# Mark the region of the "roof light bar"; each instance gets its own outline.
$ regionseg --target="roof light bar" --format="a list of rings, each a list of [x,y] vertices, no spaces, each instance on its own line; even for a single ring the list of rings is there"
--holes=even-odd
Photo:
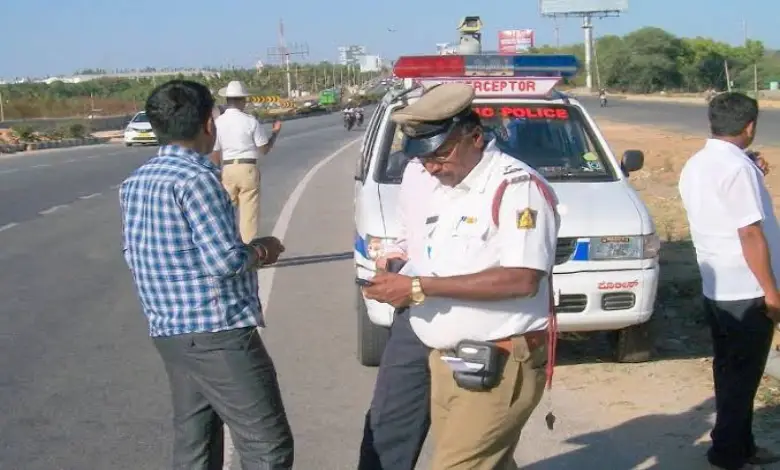
[[[568,78],[574,76],[578,72],[579,64],[574,55],[549,55],[537,54],[491,55],[484,54],[480,55],[464,55],[402,56],[396,62],[393,72],[398,78],[453,77],[563,77]]]
[[[542,55],[538,54],[492,55],[482,54],[480,55],[416,56],[405,56],[398,58],[393,71],[395,76],[416,82],[427,88],[436,84],[448,82],[458,82],[472,85],[478,97],[498,97],[502,96],[525,97],[548,97],[560,80],[574,76],[578,72],[579,65],[575,55]]]

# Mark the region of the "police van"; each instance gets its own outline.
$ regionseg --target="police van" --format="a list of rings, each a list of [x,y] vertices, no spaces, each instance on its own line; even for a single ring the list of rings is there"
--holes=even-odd
[[[367,126],[355,174],[355,226],[354,256],[358,278],[371,278],[376,270],[375,261],[398,235],[396,207],[401,179],[408,160],[401,151],[402,135],[388,116],[395,110],[417,100],[427,87],[444,82],[460,82],[472,85],[476,93],[473,108],[481,117],[487,135],[502,151],[531,165],[549,181],[558,195],[561,220],[553,278],[555,306],[560,332],[609,331],[615,359],[620,362],[640,362],[650,359],[653,340],[650,324],[658,285],[660,241],[648,210],[629,182],[628,175],[642,168],[645,155],[639,150],[629,150],[617,159],[593,119],[578,101],[554,90],[561,79],[575,75],[579,66],[575,56],[520,54],[510,55],[401,56],[393,68],[394,75],[404,80],[404,88],[389,91],[375,110]],[[356,285],[358,361],[365,366],[378,366],[395,312],[392,307],[364,297]]]

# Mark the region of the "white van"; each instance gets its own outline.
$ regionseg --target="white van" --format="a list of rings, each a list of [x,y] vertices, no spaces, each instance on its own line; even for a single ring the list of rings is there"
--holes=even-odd
[[[559,331],[564,332],[610,331],[616,360],[622,362],[640,362],[650,359],[653,341],[649,320],[653,313],[659,275],[659,241],[651,215],[628,180],[628,173],[642,169],[644,156],[640,150],[627,150],[618,161],[594,121],[580,103],[554,90],[560,78],[575,72],[571,67],[573,56],[535,56],[526,54],[524,59],[502,56],[477,56],[481,73],[458,74],[459,60],[467,66],[476,56],[401,57],[397,62],[393,73],[406,80],[406,88],[388,92],[376,109],[368,124],[355,174],[355,234],[354,254],[358,278],[371,278],[375,269],[375,260],[383,251],[383,247],[397,237],[396,204],[402,175],[408,159],[400,152],[402,136],[389,117],[391,112],[418,99],[425,87],[446,81],[457,81],[471,83],[477,92],[473,107],[480,114],[488,136],[495,139],[502,150],[532,166],[550,182],[558,195],[561,221],[553,280]],[[379,364],[394,313],[392,306],[365,299],[356,285],[358,358],[362,365],[375,366]],[[509,77],[483,74],[495,57],[506,70],[514,65],[515,76]],[[560,62],[558,73],[550,74],[556,61]],[[436,76],[443,71],[450,72],[444,77]]]

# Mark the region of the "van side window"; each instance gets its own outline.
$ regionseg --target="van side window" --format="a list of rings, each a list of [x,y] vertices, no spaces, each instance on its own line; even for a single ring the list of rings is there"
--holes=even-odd
[[[387,106],[383,102],[374,112],[370,121],[365,136],[364,143],[362,150],[359,164],[356,170],[356,179],[365,180],[371,161],[371,157],[376,140],[376,137],[378,129]]]

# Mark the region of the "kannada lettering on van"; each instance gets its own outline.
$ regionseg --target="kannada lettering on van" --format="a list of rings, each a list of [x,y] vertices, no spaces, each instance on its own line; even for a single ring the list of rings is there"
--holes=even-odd
[[[532,107],[519,105],[521,106],[474,106],[473,109],[482,118],[490,118],[499,117],[503,118],[534,119],[567,120],[570,118],[569,112],[566,108],[547,107]]]
[[[631,289],[637,287],[639,283],[637,279],[633,281],[621,282],[609,282],[603,281],[598,284],[598,290],[620,290]]]

